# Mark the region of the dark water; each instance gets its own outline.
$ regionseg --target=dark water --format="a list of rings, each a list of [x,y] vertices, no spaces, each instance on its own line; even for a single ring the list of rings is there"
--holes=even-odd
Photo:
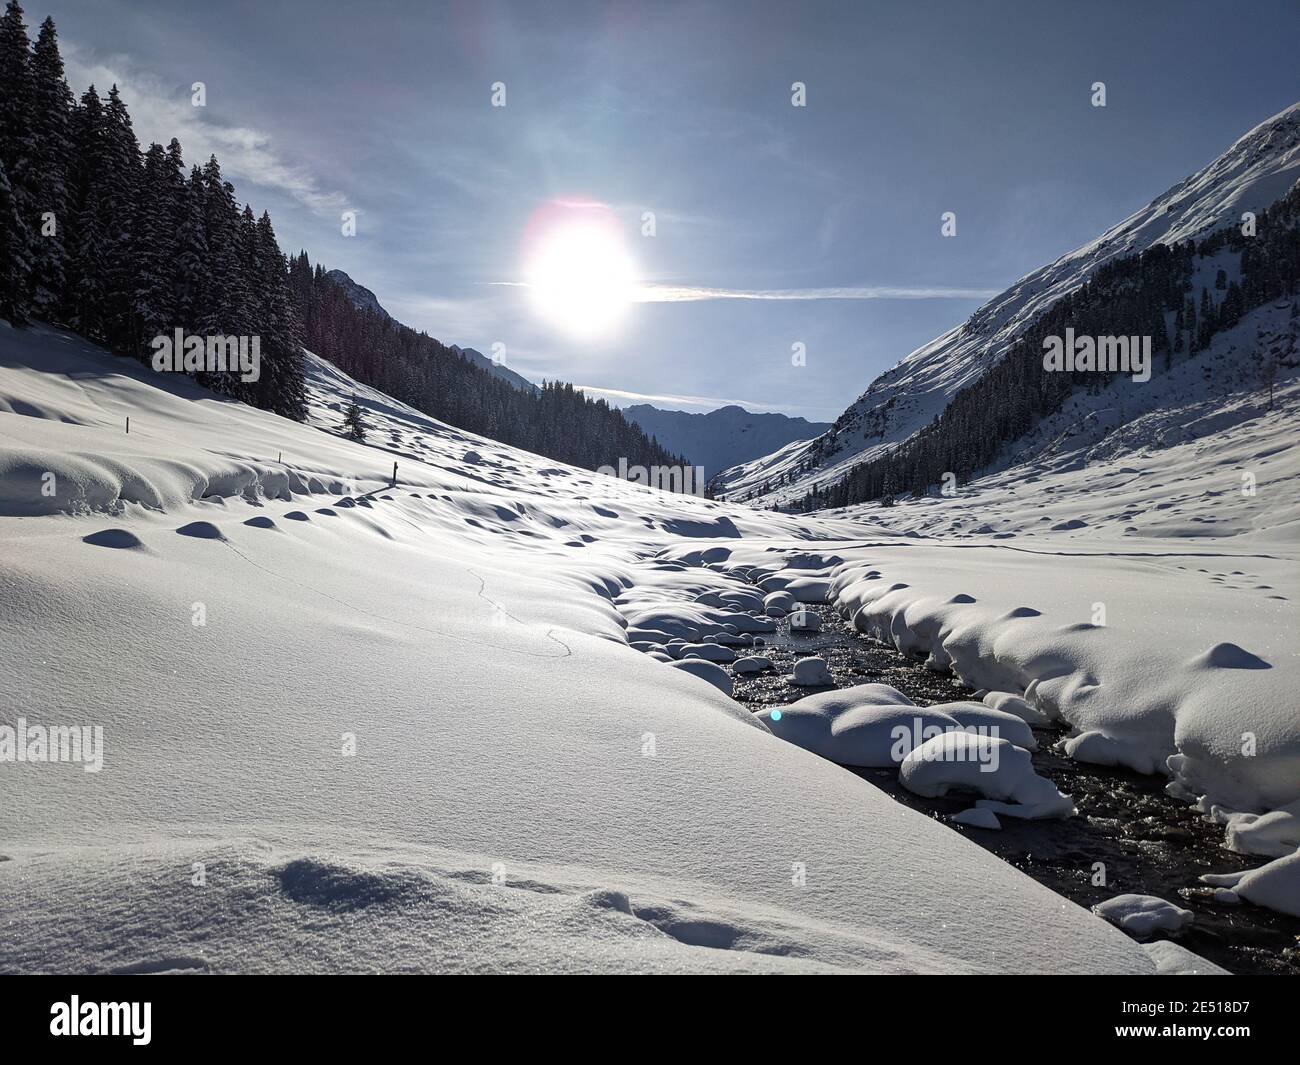
[[[1164,793],[1164,778],[1143,776],[1128,770],[1076,763],[1053,750],[1064,732],[1036,728],[1040,750],[1032,755],[1036,771],[1073,798],[1080,813],[1074,818],[1025,821],[1003,816],[1001,832],[948,824],[958,832],[1079,905],[1088,907],[1124,892],[1158,896],[1194,912],[1195,921],[1175,937],[1180,944],[1234,973],[1300,974],[1300,920],[1246,903],[1235,906],[1215,903],[1198,883],[1200,874],[1255,868],[1270,859],[1235,854],[1222,848],[1223,829]],[[824,689],[794,688],[787,680],[795,659],[815,652],[829,661],[838,689],[868,682],[888,683],[922,706],[970,698],[971,689],[857,632],[830,607],[820,607],[825,629],[815,635],[791,634],[786,620],[753,651],[771,657],[777,669],[754,678],[733,674],[736,699],[753,707],[784,704]],[[948,816],[971,805],[971,798],[924,799],[899,786],[896,769],[850,769],[906,805],[948,823]],[[1106,887],[1093,887],[1093,864],[1105,863]]]

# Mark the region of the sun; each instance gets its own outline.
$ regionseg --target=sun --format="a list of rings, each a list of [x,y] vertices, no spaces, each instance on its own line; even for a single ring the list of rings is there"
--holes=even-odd
[[[622,228],[612,210],[604,204],[582,201],[552,201],[535,213],[526,231],[524,245],[524,274],[535,310],[546,320],[573,339],[596,339],[609,335],[627,314],[635,288],[635,266],[624,239]]]

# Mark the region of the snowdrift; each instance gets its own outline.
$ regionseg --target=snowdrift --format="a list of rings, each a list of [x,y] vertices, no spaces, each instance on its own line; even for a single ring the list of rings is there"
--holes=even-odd
[[[823,550],[848,529],[887,544],[901,539],[866,526],[803,521],[657,492],[555,464],[437,424],[313,360],[308,426],[237,405],[48,329],[18,332],[0,323],[0,659],[6,683],[0,722],[102,726],[103,771],[50,760],[0,766],[0,885],[10,914],[0,956],[3,971],[596,971],[1155,972],[1156,962],[1118,930],[1041,886],[934,820],[900,806],[859,777],[776,736],[709,682],[632,649],[618,597],[692,579],[668,554],[695,550],[721,560],[741,544],[765,562]],[[336,436],[340,409],[356,393],[372,433],[366,446]]]

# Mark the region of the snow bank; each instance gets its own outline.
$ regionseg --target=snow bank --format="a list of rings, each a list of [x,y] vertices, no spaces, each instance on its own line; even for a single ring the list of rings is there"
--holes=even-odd
[[[1293,852],[1256,869],[1228,874],[1207,874],[1200,877],[1204,883],[1229,890],[1222,900],[1230,902],[1239,897],[1261,906],[1294,916],[1300,917],[1300,852]]]

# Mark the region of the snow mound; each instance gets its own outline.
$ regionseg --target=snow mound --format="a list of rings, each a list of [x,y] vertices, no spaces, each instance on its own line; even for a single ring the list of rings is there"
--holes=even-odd
[[[1157,932],[1177,933],[1191,923],[1194,916],[1192,912],[1154,896],[1135,894],[1121,894],[1092,907],[1093,912],[1114,923],[1137,938],[1146,938]]]
[[[1052,783],[1035,772],[1029,754],[1007,740],[963,731],[947,731],[926,741],[907,755],[900,764],[900,782],[912,793],[932,798],[945,796],[951,792],[974,793],[985,796],[978,806],[995,812],[1028,819],[1070,816],[1074,811],[1073,802],[1058,791]]]
[[[786,706],[760,711],[758,715],[777,736],[829,760],[843,765],[877,768],[897,766],[915,748],[944,731],[961,727],[954,718],[932,708],[917,708],[900,692],[885,684],[864,684],[808,696]]]
[[[1230,890],[1223,900],[1231,902],[1238,896],[1260,906],[1300,918],[1300,850],[1255,869],[1229,874],[1205,874],[1200,879],[1205,883]]]
[[[803,687],[817,687],[830,685],[835,682],[828,663],[820,657],[807,657],[798,660],[794,664],[791,679],[792,684]]]

